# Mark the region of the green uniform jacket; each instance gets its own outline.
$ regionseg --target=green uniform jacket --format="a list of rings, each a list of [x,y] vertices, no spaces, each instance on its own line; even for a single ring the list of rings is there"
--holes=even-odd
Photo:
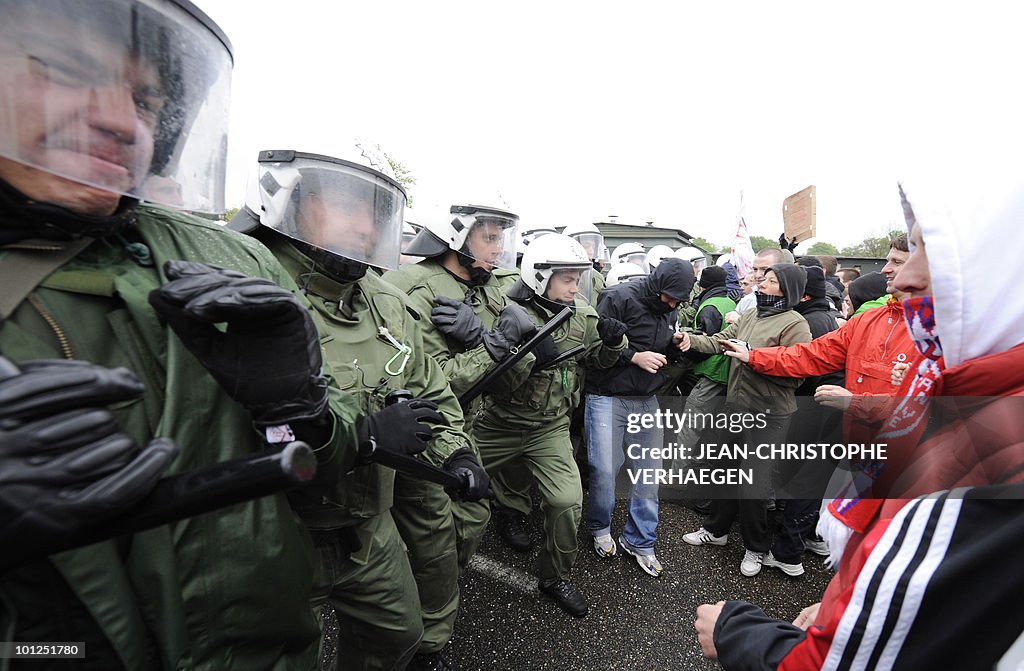
[[[695,351],[713,354],[722,354],[722,348],[717,343],[722,340],[735,339],[746,341],[752,348],[776,346],[787,346],[811,341],[811,333],[806,321],[799,313],[792,310],[758,319],[758,309],[753,309],[742,313],[739,320],[719,333],[711,336],[690,335],[692,346]],[[774,377],[757,373],[746,365],[733,358],[730,365],[727,389],[727,398],[729,403],[753,412],[765,412],[772,415],[789,415],[796,411],[795,390],[803,382],[803,378]]]
[[[498,422],[513,429],[532,429],[550,425],[557,422],[568,422],[573,409],[579,405],[581,393],[578,378],[582,367],[609,368],[615,364],[628,343],[625,337],[615,346],[606,345],[598,335],[597,324],[599,317],[597,311],[578,298],[572,316],[551,335],[560,353],[581,345],[587,348],[580,354],[556,366],[532,372],[521,384],[512,389],[493,390],[484,394],[482,411]],[[536,324],[542,325],[554,317],[556,311],[549,307],[541,305],[533,298],[533,294],[520,283],[509,290],[509,296],[525,308]]]
[[[85,640],[97,643],[85,653],[102,668],[155,669],[310,669],[314,664],[320,631],[308,604],[313,575],[312,543],[282,494],[248,502],[120,539],[62,553],[0,576],[0,636],[5,640]],[[124,430],[142,444],[157,436],[172,437],[181,448],[170,472],[192,470],[267,448],[246,411],[226,394],[178,339],[160,322],[146,300],[149,292],[166,280],[161,269],[165,260],[183,259],[214,264],[272,280],[294,290],[295,284],[262,244],[212,223],[164,209],[139,207],[138,226],[126,235],[149,246],[155,264],[148,268],[132,260],[115,238],[100,239],[49,277],[31,296],[0,329],[0,351],[15,361],[63,357],[58,328],[74,358],[131,370],[145,383],[145,397],[114,410]],[[317,452],[324,462],[347,470],[355,458],[357,406],[349,395],[332,388],[331,407],[337,420],[333,440]],[[54,565],[66,583],[54,575]]]
[[[434,297],[442,295],[459,301],[470,297],[474,311],[487,329],[492,329],[500,312],[509,302],[502,289],[510,283],[509,276],[517,271],[496,270],[484,286],[472,287],[456,278],[444,268],[436,258],[428,258],[417,264],[402,266],[399,270],[386,272],[382,278],[407,294],[410,307],[422,317],[424,345],[427,353],[439,363],[453,391],[457,396],[463,394],[496,365],[483,344],[465,352],[461,343],[451,342],[431,324],[430,317]],[[527,355],[493,384],[495,390],[509,390],[518,386],[528,377],[535,358],[532,353]]]
[[[325,323],[324,361],[339,387],[357,397],[363,412],[371,413],[383,408],[385,396],[391,391],[405,388],[416,397],[434,401],[448,425],[435,428],[435,433],[422,457],[440,467],[452,453],[471,444],[463,429],[463,413],[438,364],[426,352],[418,315],[407,308],[405,295],[372,272],[367,272],[359,281],[343,284],[313,270],[313,263],[280,237],[261,236],[303,290]],[[335,528],[352,524],[390,509],[393,502],[394,470],[372,465],[357,467],[340,481],[335,491],[323,497],[300,491],[292,496],[293,503],[306,523],[313,528]],[[410,348],[408,360],[399,348],[404,345]],[[388,336],[400,344],[392,344]]]

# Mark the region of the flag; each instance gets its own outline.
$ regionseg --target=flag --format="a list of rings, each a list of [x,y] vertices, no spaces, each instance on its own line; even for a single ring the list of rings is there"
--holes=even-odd
[[[754,254],[744,216],[745,207],[743,201],[743,196],[741,191],[740,196],[740,207],[737,216],[737,228],[732,248],[731,261],[739,277],[742,278],[751,273]]]

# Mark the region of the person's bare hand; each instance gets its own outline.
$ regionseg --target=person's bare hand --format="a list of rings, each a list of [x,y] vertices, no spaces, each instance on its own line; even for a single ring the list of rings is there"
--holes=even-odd
[[[714,641],[714,631],[724,605],[726,601],[718,601],[715,605],[703,604],[697,607],[694,627],[697,632],[699,641],[703,655],[710,659],[717,660],[717,651]]]
[[[740,315],[737,311],[731,311],[726,314],[724,318],[727,323],[732,324],[736,323],[739,319]]]
[[[841,386],[835,385],[821,385],[815,389],[814,400],[819,404],[845,412],[849,407],[853,396],[852,392]]]
[[[636,352],[631,359],[631,363],[639,367],[646,372],[654,374],[663,366],[667,364],[667,356],[658,352],[648,351]]]
[[[793,624],[803,630],[807,630],[813,623],[816,617],[821,604],[820,601],[803,609],[794,620]]]
[[[901,384],[907,370],[910,368],[910,364],[903,362],[899,362],[893,365],[891,376],[891,384],[894,386],[898,386]]]
[[[743,363],[748,363],[750,358],[750,352],[742,346],[727,340],[721,340],[719,343],[725,355],[729,357],[738,359]]]
[[[688,332],[681,332],[673,335],[673,342],[680,352],[686,352],[691,348],[692,344]]]

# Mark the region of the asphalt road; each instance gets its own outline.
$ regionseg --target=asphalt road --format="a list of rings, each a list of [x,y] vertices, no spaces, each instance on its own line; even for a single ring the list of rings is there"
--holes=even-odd
[[[581,528],[579,557],[571,579],[589,601],[590,613],[581,619],[571,617],[537,590],[534,571],[543,519],[537,509],[532,516],[532,550],[523,555],[506,548],[491,526],[470,569],[464,573],[461,583],[462,605],[454,636],[447,653],[466,671],[539,670],[579,671],[626,670],[632,671],[705,670],[721,668],[701,655],[693,625],[696,606],[724,599],[748,599],[772,615],[792,620],[803,607],[819,600],[831,575],[818,556],[808,553],[804,557],[805,574],[795,580],[770,567],[751,579],[739,574],[738,567],[744,551],[737,532],[731,535],[729,545],[696,547],[683,543],[681,536],[700,527],[701,516],[672,502],[662,502],[657,551],[665,570],[660,578],[648,577],[629,555],[600,559],[593,551],[589,534]],[[613,521],[613,532],[617,537],[624,520],[624,501],[619,501]]]

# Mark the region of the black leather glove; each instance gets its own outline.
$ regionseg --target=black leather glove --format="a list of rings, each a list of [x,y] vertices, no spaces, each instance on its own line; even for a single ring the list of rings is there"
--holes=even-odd
[[[784,231],[779,237],[780,249],[786,250],[793,251],[799,243],[793,241],[792,242],[788,241],[785,235]]]
[[[204,264],[182,261],[168,261],[164,268],[169,282],[149,294],[149,303],[232,398],[247,408],[258,427],[322,419],[327,411],[328,395],[326,378],[321,374],[322,360],[318,333],[309,312],[291,292],[266,279],[250,277],[238,272]],[[227,323],[226,331],[218,330],[213,324]]]
[[[603,342],[608,345],[613,346],[620,344],[622,338],[628,330],[628,325],[617,319],[609,317],[600,317],[598,321],[597,328],[598,333]]]
[[[550,334],[540,341],[532,351],[536,358],[532,371],[536,371],[541,370],[549,363],[558,357],[560,353]]]
[[[486,498],[493,498],[494,494],[490,486],[490,478],[472,451],[464,447],[452,454],[445,463],[444,470],[464,478],[464,485],[460,492],[450,488],[446,489],[450,497],[456,500],[473,502]]]
[[[463,344],[467,350],[475,348],[482,340],[485,329],[481,320],[474,312],[471,306],[466,303],[443,296],[436,296],[433,301],[435,306],[431,311],[431,321],[441,333]]]
[[[511,303],[502,310],[492,330],[483,334],[483,342],[490,356],[496,361],[501,361],[508,355],[511,348],[517,346],[536,332],[537,327],[524,308],[515,303]]]
[[[48,550],[124,512],[147,495],[177,454],[177,448],[169,438],[154,439],[143,450],[125,433],[104,405],[133,400],[142,395],[143,385],[125,368],[109,369],[82,361],[42,360],[23,362],[20,370],[0,356],[0,521],[0,570],[49,554]]]
[[[413,456],[425,450],[429,441],[433,436],[433,430],[429,423],[445,424],[444,418],[438,413],[436,404],[427,400],[414,398],[409,401],[394,403],[366,417],[359,423],[360,457],[364,462],[374,461],[373,454],[377,449],[408,456]]]

